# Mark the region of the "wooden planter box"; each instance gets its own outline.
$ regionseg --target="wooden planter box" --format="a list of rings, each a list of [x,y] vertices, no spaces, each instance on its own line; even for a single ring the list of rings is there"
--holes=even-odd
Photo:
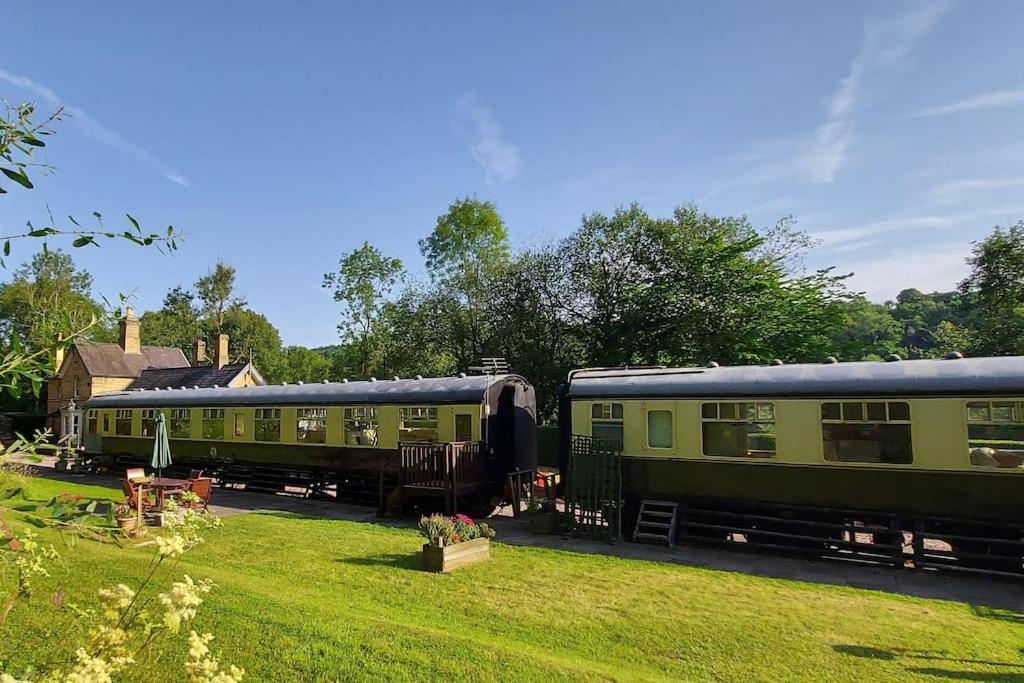
[[[437,547],[427,544],[423,544],[422,563],[423,569],[427,571],[447,573],[458,567],[489,559],[490,555],[489,548],[490,538],[478,538],[449,546]]]

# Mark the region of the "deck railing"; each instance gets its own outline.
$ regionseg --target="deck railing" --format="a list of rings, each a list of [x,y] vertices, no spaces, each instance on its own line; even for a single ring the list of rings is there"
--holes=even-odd
[[[399,444],[400,459],[399,484],[404,498],[407,493],[416,493],[432,495],[444,495],[447,507],[454,509],[457,497],[475,493],[486,480],[485,455],[480,442],[461,442],[437,444],[431,443],[410,443],[404,442]]]

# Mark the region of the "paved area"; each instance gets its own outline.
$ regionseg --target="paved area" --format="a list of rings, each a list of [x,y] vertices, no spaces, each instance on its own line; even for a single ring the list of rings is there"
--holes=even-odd
[[[1024,615],[1024,580],[992,579],[985,577],[905,570],[701,546],[678,545],[674,548],[628,542],[610,543],[529,533],[524,519],[512,519],[507,509],[487,521],[495,527],[500,542],[515,545],[552,548],[572,552],[611,555],[651,561],[666,562],[767,577],[876,590],[890,593],[960,602],[984,608],[1009,609]],[[412,526],[413,520],[380,519],[374,511],[365,507],[305,498],[228,489],[214,489],[210,509],[220,517],[264,511],[281,512],[394,526]],[[45,462],[35,467],[39,475],[79,483],[119,487],[118,479],[111,476],[69,474],[55,471],[51,463]]]

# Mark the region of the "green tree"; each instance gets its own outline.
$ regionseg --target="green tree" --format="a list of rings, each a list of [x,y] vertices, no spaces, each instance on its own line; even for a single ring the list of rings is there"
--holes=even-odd
[[[972,299],[976,317],[977,333],[975,340],[975,351],[988,355],[1024,354],[1024,220],[1005,228],[997,227],[984,240],[975,243],[967,262],[971,268],[970,274],[959,286],[963,295]]]
[[[223,331],[226,312],[231,309],[245,306],[245,301],[234,293],[236,274],[235,268],[218,259],[214,268],[195,282],[195,290],[201,305],[201,310],[214,334],[219,334]]]
[[[432,233],[418,243],[425,258],[427,269],[435,286],[433,304],[441,315],[435,322],[443,326],[439,339],[447,340],[447,346],[457,365],[463,368],[494,352],[496,344],[495,336],[488,313],[494,293],[494,284],[508,263],[510,255],[507,229],[493,203],[467,197],[454,201],[445,213],[438,217]]]
[[[280,334],[276,327],[263,315],[246,308],[236,306],[227,310],[224,314],[222,332],[229,335],[229,356],[233,359],[245,358],[250,360],[268,383],[278,383],[285,380],[286,367],[284,359]]]
[[[310,383],[330,379],[333,370],[331,360],[311,349],[301,346],[289,346],[284,348],[281,355],[282,359],[281,368],[281,381]]]
[[[872,303],[862,296],[856,296],[841,305],[843,324],[833,336],[835,355],[843,360],[854,360],[879,359],[899,350],[904,329],[900,322],[894,318],[888,307],[882,304]]]
[[[393,289],[402,277],[403,267],[399,259],[386,256],[367,241],[359,248],[342,256],[337,272],[324,274],[323,287],[333,291],[334,300],[343,306],[341,321],[337,327],[343,340],[359,343],[361,356],[359,374],[365,376],[369,374],[374,353],[373,340],[385,305]]]
[[[165,295],[161,308],[155,311],[147,311],[140,317],[141,335],[148,345],[180,347],[192,363],[193,342],[206,336],[195,301],[195,294],[178,285]]]

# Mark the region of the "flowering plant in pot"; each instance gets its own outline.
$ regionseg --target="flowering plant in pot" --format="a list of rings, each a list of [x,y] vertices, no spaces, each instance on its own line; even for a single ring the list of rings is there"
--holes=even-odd
[[[137,510],[132,506],[126,503],[119,503],[114,506],[114,517],[118,527],[127,532],[131,532],[136,528],[138,521]]]
[[[446,572],[457,567],[489,558],[489,540],[495,536],[494,530],[485,523],[479,523],[464,515],[450,516],[435,514],[422,517],[418,526],[420,534],[428,541],[423,545],[423,568],[429,571]]]
[[[539,500],[535,498],[530,500],[527,508],[529,529],[532,533],[545,534],[551,534],[556,532],[561,521],[561,516],[554,501],[546,499]]]

